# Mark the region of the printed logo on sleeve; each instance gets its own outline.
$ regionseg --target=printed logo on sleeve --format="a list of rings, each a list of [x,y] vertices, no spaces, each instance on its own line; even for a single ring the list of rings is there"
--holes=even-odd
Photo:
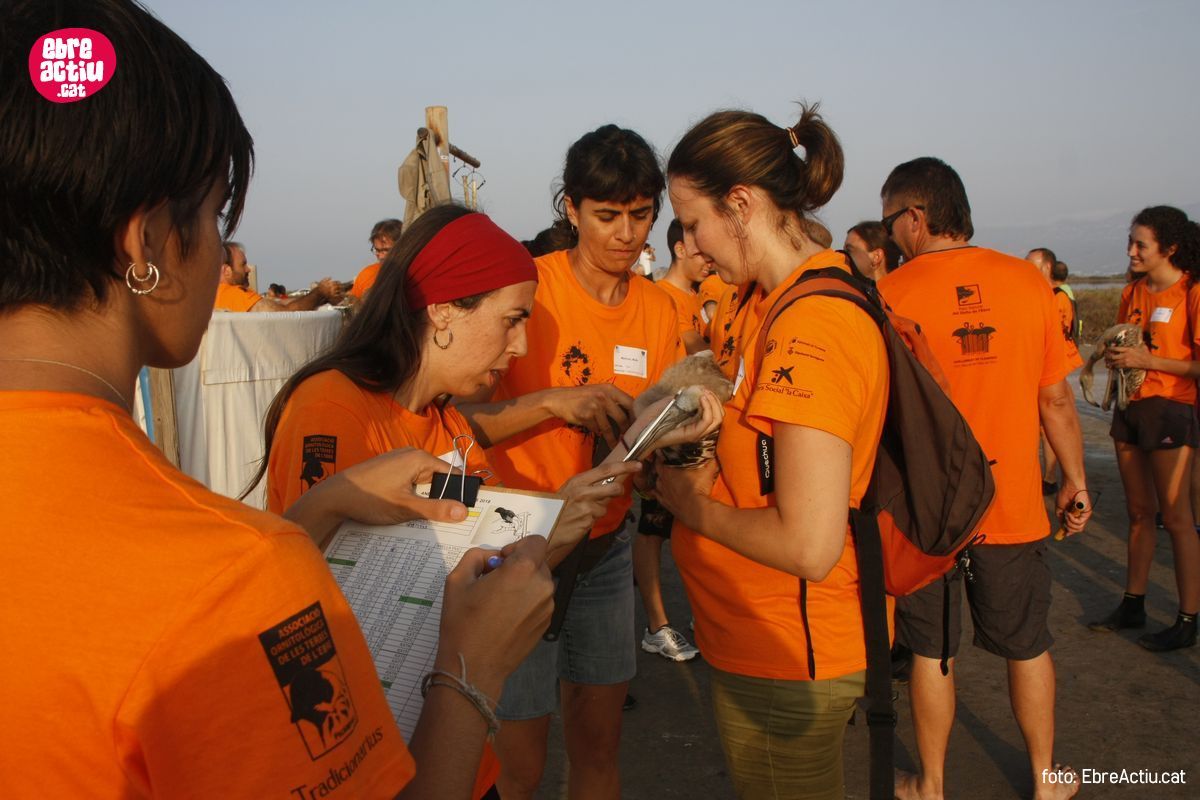
[[[30,77],[35,89],[46,99],[55,103],[70,103],[86,99],[104,87],[111,79],[116,67],[116,56],[112,42],[99,32],[84,28],[66,28],[50,32],[38,38],[31,49],[28,62]]]
[[[319,601],[259,633],[259,639],[290,711],[290,720],[295,726],[312,760],[317,760],[349,737],[354,730],[358,719],[342,665],[339,658]]]
[[[337,449],[337,436],[317,434],[304,437],[302,443],[302,462],[300,478],[304,485],[301,491],[306,491],[335,472]]]

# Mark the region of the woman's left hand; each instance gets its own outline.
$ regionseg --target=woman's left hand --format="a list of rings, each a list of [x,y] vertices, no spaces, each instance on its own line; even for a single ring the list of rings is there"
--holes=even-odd
[[[679,426],[661,436],[652,443],[651,451],[677,444],[700,441],[714,432],[720,427],[724,414],[724,406],[711,390],[703,389],[699,401],[699,413],[689,422]],[[633,443],[642,430],[653,421],[672,399],[664,398],[648,407],[642,412],[630,427],[623,437],[626,443]]]
[[[719,471],[716,459],[712,459],[698,467],[685,469],[658,465],[654,496],[682,524],[694,530],[699,530],[698,520],[703,503],[709,496]]]
[[[1105,352],[1105,363],[1108,368],[1132,368],[1149,369],[1153,368],[1154,357],[1146,347],[1140,345],[1135,347],[1121,347],[1109,346]]]
[[[372,525],[397,524],[416,519],[455,522],[466,519],[467,508],[457,500],[424,498],[415,493],[414,484],[430,482],[435,472],[449,472],[449,464],[423,451],[413,448],[401,448],[373,458],[337,473],[317,484],[298,499],[283,515],[307,530],[318,546],[323,547],[341,523],[349,519]]]

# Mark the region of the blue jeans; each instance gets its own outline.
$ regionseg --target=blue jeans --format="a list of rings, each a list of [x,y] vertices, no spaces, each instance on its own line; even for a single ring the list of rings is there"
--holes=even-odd
[[[577,581],[557,642],[542,641],[506,681],[497,710],[500,719],[529,720],[552,714],[559,704],[558,678],[579,684],[608,685],[629,681],[636,673],[636,657],[631,542],[633,522],[618,531],[610,549],[589,573]]]

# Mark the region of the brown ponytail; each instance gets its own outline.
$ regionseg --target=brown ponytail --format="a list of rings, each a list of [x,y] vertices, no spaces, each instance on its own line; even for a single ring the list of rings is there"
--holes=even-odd
[[[688,179],[702,194],[720,202],[735,185],[755,186],[764,190],[781,210],[793,212],[800,220],[829,201],[841,184],[844,170],[844,154],[837,136],[818,113],[818,103],[808,107],[802,103],[800,120],[790,128],[781,128],[757,113],[730,110],[714,112],[689,130],[675,147],[668,161],[667,170],[670,176]],[[804,147],[803,157],[797,152],[796,147]]]

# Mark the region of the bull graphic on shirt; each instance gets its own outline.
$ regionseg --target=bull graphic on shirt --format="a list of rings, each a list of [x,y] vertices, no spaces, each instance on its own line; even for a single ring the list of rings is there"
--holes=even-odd
[[[304,484],[303,491],[307,491],[321,481],[333,474],[335,470],[337,445],[337,436],[317,435],[303,437],[302,447],[300,480]]]
[[[300,610],[258,634],[258,638],[284,699],[287,714],[310,758],[315,761],[347,739],[357,726],[358,717],[344,668],[338,656],[332,632],[318,602]]]
[[[959,340],[962,355],[972,355],[984,353],[988,353],[990,349],[990,340],[996,332],[995,328],[983,323],[972,324],[968,322],[951,334]]]

